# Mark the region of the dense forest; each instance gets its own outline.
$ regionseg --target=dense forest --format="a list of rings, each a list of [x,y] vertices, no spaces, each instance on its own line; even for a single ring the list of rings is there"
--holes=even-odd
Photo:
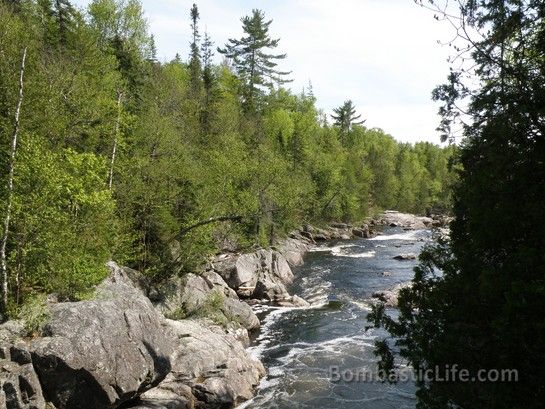
[[[457,62],[465,58],[473,66],[454,66],[446,84],[438,87],[433,95],[444,102],[442,128],[448,138],[465,114],[459,160],[460,178],[454,190],[454,221],[451,226],[450,242],[444,242],[424,252],[411,289],[404,290],[400,298],[400,315],[397,320],[385,314],[382,307],[376,308],[370,318],[390,331],[394,338],[377,343],[383,369],[392,370],[396,360],[392,347],[416,369],[422,371],[456,365],[468,371],[470,382],[448,381],[433,379],[420,379],[418,386],[419,408],[542,408],[545,397],[545,204],[545,2],[539,1],[486,0],[458,2],[459,10],[445,9],[444,1],[420,2],[433,10],[437,19],[448,20],[457,30]],[[476,382],[480,370],[516,369],[519,381]],[[468,109],[463,111],[464,101],[469,102]]]
[[[290,73],[280,71],[276,65],[287,56],[278,51],[282,43],[272,35],[274,26],[259,9],[240,19],[245,35],[217,48],[208,34],[200,31],[200,14],[196,4],[187,14],[193,37],[180,40],[180,54],[170,62],[157,61],[154,37],[150,32],[139,0],[93,0],[86,11],[78,9],[67,0],[1,0],[0,5],[0,186],[2,225],[1,249],[2,318],[17,314],[21,306],[41,294],[56,293],[60,299],[85,299],[106,273],[104,264],[109,258],[141,270],[155,280],[196,269],[209,254],[224,248],[264,247],[302,223],[320,224],[334,221],[357,222],[379,210],[389,208],[419,213],[449,209],[450,186],[455,177],[448,164],[457,149],[453,146],[442,148],[431,143],[401,144],[380,129],[367,129],[348,95],[331,117],[317,108],[311,85],[297,94],[282,85],[290,82]]]

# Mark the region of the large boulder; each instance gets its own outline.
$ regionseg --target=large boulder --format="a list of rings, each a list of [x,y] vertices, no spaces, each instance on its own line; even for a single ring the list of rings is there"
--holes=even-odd
[[[178,315],[180,311],[185,315],[190,315],[199,309],[205,302],[210,292],[210,284],[202,277],[191,273],[180,277],[174,277],[166,281],[160,286],[155,289],[156,293],[154,297],[154,303],[158,310],[166,316]]]
[[[180,408],[196,406],[210,408],[231,408],[253,396],[253,391],[265,373],[264,367],[261,363],[250,356],[239,341],[219,327],[202,320],[188,320],[178,321],[166,320],[174,337],[179,340],[180,344],[171,357],[172,371],[158,387],[147,392],[142,397],[142,405],[138,408]],[[179,406],[175,406],[173,399],[180,399]]]
[[[306,252],[310,249],[309,241],[300,236],[300,238],[295,238],[297,237],[294,232],[293,236],[286,239],[279,243],[275,246],[276,250],[286,259],[290,266],[298,266],[303,264],[303,257]]]
[[[51,318],[44,328],[44,337],[33,342],[30,348],[34,367],[39,377],[45,397],[59,409],[71,408],[90,409],[116,407],[139,396],[143,392],[157,385],[164,379],[171,369],[169,358],[173,350],[172,338],[166,335],[164,320],[151,303],[133,284],[123,269],[112,263],[108,263],[112,274],[98,287],[96,300],[57,304],[51,307]]]
[[[263,250],[241,255],[237,257],[232,256],[228,258],[224,258],[214,263],[214,268],[237,293],[240,297],[245,298],[263,299],[269,301],[276,301],[290,297],[285,285],[292,283],[294,277],[288,262],[282,254],[275,250]]]

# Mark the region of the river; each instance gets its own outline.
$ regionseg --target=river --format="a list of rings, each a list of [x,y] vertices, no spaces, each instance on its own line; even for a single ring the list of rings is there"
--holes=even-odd
[[[353,382],[331,379],[337,369],[341,375],[346,370],[376,370],[376,359],[373,353],[374,341],[384,334],[374,329],[367,329],[366,316],[370,310],[369,301],[373,292],[389,288],[411,280],[417,260],[397,261],[392,257],[404,253],[419,253],[423,245],[432,238],[429,230],[405,231],[399,228],[386,228],[382,234],[372,239],[360,239],[335,243],[316,248],[305,256],[305,264],[294,269],[296,278],[290,291],[308,300],[313,306],[304,309],[264,308],[258,311],[262,319],[262,330],[249,351],[259,357],[267,368],[268,373],[257,390],[256,397],[241,407],[248,408],[349,408],[398,409],[415,407],[415,385],[409,382],[392,385],[386,383],[365,381]]]

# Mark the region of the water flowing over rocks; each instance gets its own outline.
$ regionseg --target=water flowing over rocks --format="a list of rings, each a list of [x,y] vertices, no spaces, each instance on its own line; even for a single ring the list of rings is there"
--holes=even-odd
[[[375,237],[377,227],[394,225],[407,229],[418,229],[438,225],[436,220],[394,212],[387,212],[377,218],[360,225],[337,223],[321,228],[303,226],[269,248],[242,254],[232,252],[216,255],[200,274],[188,274],[171,278],[153,286],[137,271],[109,262],[110,275],[97,289],[95,299],[87,301],[61,303],[49,302],[49,318],[39,337],[29,337],[23,322],[11,321],[0,325],[0,408],[45,409],[47,401],[57,409],[93,409],[122,407],[135,409],[230,408],[250,398],[265,373],[264,366],[244,349],[249,345],[249,332],[258,329],[261,323],[250,305],[267,304],[283,307],[306,307],[310,304],[302,298],[288,292],[294,276],[291,268],[302,264],[304,254],[322,241]],[[399,291],[409,284],[403,284],[391,289],[374,293],[372,297],[382,300],[389,306],[396,306]],[[400,259],[410,259],[414,255],[399,255]]]

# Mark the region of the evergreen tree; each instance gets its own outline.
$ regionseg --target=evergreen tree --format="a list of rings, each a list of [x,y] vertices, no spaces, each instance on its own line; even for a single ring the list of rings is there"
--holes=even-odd
[[[341,135],[345,135],[352,130],[353,125],[362,125],[366,120],[357,121],[361,118],[361,114],[356,116],[356,109],[351,100],[346,100],[341,107],[333,109],[334,113],[332,116],[335,126],[339,127]]]
[[[72,5],[69,0],[54,0],[54,15],[57,25],[58,31],[59,41],[61,45],[66,46],[73,22],[74,14],[74,9]]]
[[[218,47],[218,52],[224,55],[232,61],[235,69],[245,84],[244,94],[247,110],[254,110],[258,99],[262,94],[262,87],[270,88],[277,84],[289,82],[285,77],[291,73],[277,70],[277,61],[285,59],[287,54],[269,54],[267,50],[276,49],[280,40],[270,38],[269,30],[272,20],[266,21],[264,13],[260,10],[254,9],[251,16],[242,17],[243,31],[248,35],[239,39],[229,39],[229,43],[222,49]]]
[[[192,41],[190,44],[190,59],[189,63],[191,79],[191,84],[192,90],[195,96],[199,96],[202,84],[202,69],[200,45],[200,36],[198,28],[198,23],[200,16],[197,5],[194,3],[190,11],[192,37]]]
[[[203,130],[205,134],[210,131],[211,111],[211,106],[213,97],[214,87],[216,79],[212,62],[213,54],[213,43],[207,32],[205,32],[203,42],[201,46],[202,60],[203,64],[202,81],[204,89],[204,98],[202,118]]]

